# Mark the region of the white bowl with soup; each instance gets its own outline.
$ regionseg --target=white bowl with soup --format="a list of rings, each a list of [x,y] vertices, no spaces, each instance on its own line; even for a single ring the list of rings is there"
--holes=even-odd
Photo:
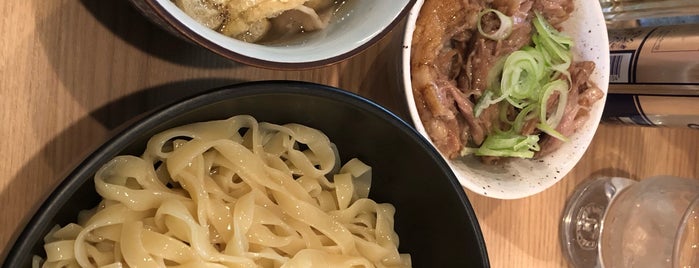
[[[598,1],[563,0],[545,1],[494,1],[483,6],[474,2],[454,0],[419,0],[413,7],[408,17],[403,49],[402,66],[406,97],[413,123],[419,132],[429,139],[447,161],[464,187],[480,195],[501,199],[514,199],[527,197],[542,192],[564,178],[574,167],[585,152],[594,136],[604,108],[609,77],[609,53],[606,27]]]
[[[206,48],[229,59],[255,66],[276,69],[312,68],[324,66],[338,62],[357,54],[376,42],[394,27],[408,12],[415,0],[398,0],[386,1],[364,0],[282,0],[259,1],[227,0],[204,1],[198,0],[129,0],[147,17],[172,33]]]

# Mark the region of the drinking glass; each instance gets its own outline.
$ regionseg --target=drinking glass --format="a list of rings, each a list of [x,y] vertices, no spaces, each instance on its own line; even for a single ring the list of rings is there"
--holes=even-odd
[[[637,181],[616,177],[599,178],[580,185],[567,202],[561,223],[561,244],[566,256],[573,267],[601,267],[606,268],[629,267],[639,268],[650,267],[656,268],[669,267],[699,267],[699,180],[666,176],[658,176]]]

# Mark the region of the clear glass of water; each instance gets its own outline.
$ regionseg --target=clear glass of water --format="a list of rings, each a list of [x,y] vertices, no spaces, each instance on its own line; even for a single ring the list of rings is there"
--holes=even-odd
[[[566,255],[573,267],[598,267],[611,268],[624,267],[645,268],[678,267],[682,268],[699,267],[699,180],[665,176],[659,176],[636,181],[623,178],[600,178],[582,184],[568,200],[561,224],[561,244]]]

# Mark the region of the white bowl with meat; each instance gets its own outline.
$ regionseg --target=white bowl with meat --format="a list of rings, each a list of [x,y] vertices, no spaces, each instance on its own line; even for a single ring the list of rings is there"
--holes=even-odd
[[[414,125],[419,132],[429,139],[447,161],[463,186],[477,194],[500,199],[517,199],[540,193],[562,179],[577,163],[585,152],[595,133],[603,111],[609,78],[609,56],[607,32],[599,3],[595,1],[569,0],[419,0],[412,9],[407,22],[403,51],[403,73],[406,97]]]

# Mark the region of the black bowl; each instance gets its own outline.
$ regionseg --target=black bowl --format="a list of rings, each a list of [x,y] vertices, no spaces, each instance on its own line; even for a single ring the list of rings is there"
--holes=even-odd
[[[241,114],[250,114],[258,120],[281,124],[294,122],[320,129],[337,145],[343,162],[355,156],[373,167],[373,179],[370,197],[379,202],[391,202],[396,208],[395,227],[400,239],[400,252],[411,253],[414,267],[489,267],[486,249],[477,219],[464,191],[448,166],[429,142],[404,121],[379,105],[354,94],[327,86],[298,82],[269,81],[240,84],[211,91],[177,103],[147,116],[110,140],[79,165],[47,199],[25,228],[10,251],[3,267],[30,267],[32,255],[43,255],[43,236],[56,224],[64,225],[75,221],[80,210],[93,208],[101,200],[95,191],[92,176],[101,165],[120,154],[141,154],[149,138],[158,132],[177,126],[195,122],[222,119]]]

